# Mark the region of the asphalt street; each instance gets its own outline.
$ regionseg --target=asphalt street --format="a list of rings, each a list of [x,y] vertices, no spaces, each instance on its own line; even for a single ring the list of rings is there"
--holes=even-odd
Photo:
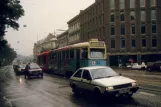
[[[155,71],[151,72],[140,70],[130,70],[124,69],[114,68],[115,71],[122,74],[124,76],[130,77],[131,78],[137,80],[137,81],[139,84],[140,88],[147,90],[151,90],[161,92],[161,72],[159,71]]]
[[[53,75],[48,74],[44,74],[44,78],[42,79],[37,78],[29,79],[24,79],[24,75],[18,76],[16,76],[11,66],[7,66],[0,69],[0,107],[109,107],[161,107],[161,92],[158,90],[153,90],[156,88],[150,85],[154,83],[157,88],[159,84],[160,75],[156,74],[157,75],[153,74],[152,76],[143,74],[144,77],[147,77],[142,79],[142,76],[138,73],[127,71],[129,72],[119,71],[115,70],[118,72],[122,72],[123,75],[138,79],[140,85],[144,88],[148,88],[149,90],[144,89],[140,89],[137,93],[133,95],[133,97],[129,99],[121,97],[122,98],[110,99],[101,99],[101,101],[96,101],[92,95],[88,94],[82,94],[78,96],[75,96],[72,92],[70,86],[69,88],[69,83],[68,79],[61,77]],[[143,82],[150,78],[151,83],[146,84],[147,82]],[[155,80],[157,76],[157,81],[153,80],[154,78]],[[143,84],[145,83],[145,87]]]

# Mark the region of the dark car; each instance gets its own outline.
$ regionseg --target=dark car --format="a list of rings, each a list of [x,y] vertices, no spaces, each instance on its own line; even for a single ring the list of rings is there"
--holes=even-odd
[[[39,75],[42,79],[43,77],[43,73],[41,68],[40,68],[38,64],[34,63],[30,63],[26,65],[25,71],[24,74],[26,79],[26,77],[31,78],[29,77],[34,76],[39,77]]]
[[[20,65],[13,65],[13,68],[15,72],[17,75],[20,74],[24,74],[25,66],[27,65],[22,64]]]
[[[161,69],[161,61],[157,61],[159,62],[155,62],[154,64],[150,65],[147,66],[147,70],[150,71],[155,71],[153,70],[160,71]]]

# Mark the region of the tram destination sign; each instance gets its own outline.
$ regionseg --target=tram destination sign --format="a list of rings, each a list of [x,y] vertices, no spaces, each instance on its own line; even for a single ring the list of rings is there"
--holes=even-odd
[[[104,47],[104,43],[102,42],[92,42],[89,44],[93,47]]]

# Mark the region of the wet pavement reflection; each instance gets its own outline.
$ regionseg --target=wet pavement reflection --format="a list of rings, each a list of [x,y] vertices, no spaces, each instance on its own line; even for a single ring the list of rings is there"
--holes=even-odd
[[[15,75],[15,74],[10,66],[3,68],[0,69],[0,107],[108,107],[106,106],[115,107],[160,107],[161,103],[161,93],[159,92],[155,92],[143,90],[139,90],[132,98],[121,97],[117,98],[110,98],[104,97],[100,99],[95,98],[95,96],[90,93],[87,93],[78,95],[74,95],[71,90],[69,86],[69,81],[65,78],[53,75],[45,74],[43,79],[37,78],[25,79],[23,75]]]

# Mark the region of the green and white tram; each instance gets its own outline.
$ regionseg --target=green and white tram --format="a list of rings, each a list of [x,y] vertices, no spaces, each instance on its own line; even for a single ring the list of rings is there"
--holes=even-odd
[[[98,41],[98,39],[92,39],[88,42],[79,43],[71,45],[70,45],[60,48],[54,50],[50,52],[50,60],[49,64],[54,72],[57,74],[60,74],[65,76],[69,76],[73,74],[77,69],[81,67],[96,66],[106,66],[106,46],[104,42],[102,41]]]

